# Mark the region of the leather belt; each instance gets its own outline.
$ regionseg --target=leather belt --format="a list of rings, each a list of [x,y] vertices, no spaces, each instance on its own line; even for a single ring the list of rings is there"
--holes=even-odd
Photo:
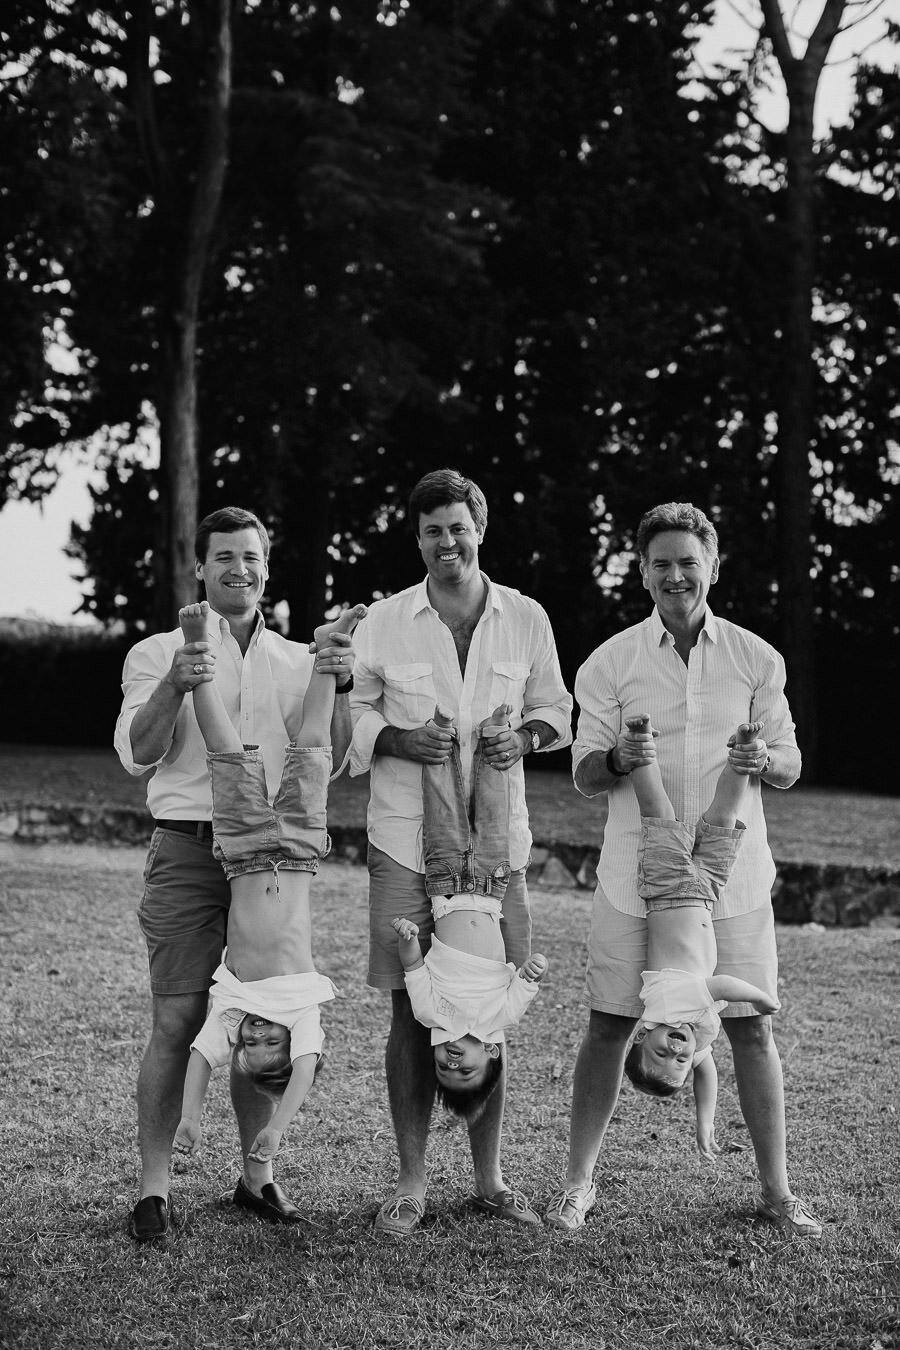
[[[211,841],[213,836],[211,821],[170,819],[153,819],[154,827],[193,836],[201,841]]]

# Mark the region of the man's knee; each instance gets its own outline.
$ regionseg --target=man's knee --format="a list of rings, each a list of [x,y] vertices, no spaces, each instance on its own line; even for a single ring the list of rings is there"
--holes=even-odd
[[[722,1023],[734,1054],[738,1056],[742,1054],[766,1053],[775,1046],[771,1016],[766,1015],[722,1019]]]
[[[592,1009],[584,1040],[591,1046],[604,1047],[624,1047],[635,1024],[635,1019],[629,1018]]]
[[[178,1051],[190,1044],[202,1026],[205,1019],[208,999],[207,993],[199,994],[160,996],[154,997],[151,1040],[160,1049]]]

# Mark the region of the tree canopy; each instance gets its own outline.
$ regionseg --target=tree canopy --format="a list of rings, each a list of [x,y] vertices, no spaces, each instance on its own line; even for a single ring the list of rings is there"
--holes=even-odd
[[[270,602],[288,601],[292,633],[302,638],[326,606],[393,592],[419,575],[405,499],[419,474],[449,463],[473,475],[489,497],[485,570],[541,600],[550,614],[568,679],[592,646],[646,610],[630,550],[639,515],[657,500],[692,499],[719,526],[724,564],[715,609],[785,645],[777,557],[794,547],[778,497],[779,415],[791,393],[781,339],[788,230],[784,140],[759,132],[747,115],[748,85],[735,76],[698,85],[689,62],[697,32],[712,19],[712,3],[469,0],[291,6],[260,0],[233,10],[227,165],[197,294],[196,437],[200,513],[233,501],[260,512],[275,541]],[[38,496],[51,485],[59,446],[83,443],[104,462],[108,481],[74,546],[94,584],[85,605],[101,619],[153,624],[162,534],[160,471],[144,451],[159,418],[161,349],[174,240],[159,188],[148,173],[147,135],[156,135],[173,170],[194,181],[193,139],[211,93],[196,64],[197,24],[217,6],[192,5],[21,7],[7,26],[0,125],[7,148],[0,190],[8,322],[0,341],[0,490]],[[816,255],[812,323],[814,418],[809,447],[808,534],[795,545],[808,558],[818,654],[846,673],[848,637],[895,678],[898,658],[883,659],[886,636],[897,634],[897,293],[883,282],[897,245],[897,75],[860,66],[852,121],[816,150]],[[152,120],[135,102],[138,21],[150,26]],[[838,690],[817,658],[814,686],[794,693],[800,730],[814,698],[827,709]],[[822,776],[847,769],[824,759]]]

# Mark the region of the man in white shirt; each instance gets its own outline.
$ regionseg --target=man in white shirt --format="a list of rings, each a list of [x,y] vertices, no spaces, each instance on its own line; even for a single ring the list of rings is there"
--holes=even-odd
[[[592,1175],[618,1095],[629,1035],[641,1012],[641,972],[646,963],[646,911],[636,889],[640,815],[629,773],[647,760],[646,737],[629,732],[626,720],[647,713],[658,734],[656,752],[664,784],[678,817],[692,830],[711,799],[724,760],[750,778],[743,848],[713,913],[718,952],[717,974],[731,974],[762,987],[777,1001],[777,958],[770,890],[776,873],[767,840],[760,783],[788,789],[799,776],[801,761],[786,695],[782,657],[761,638],[713,615],[706,600],[719,569],[717,532],[703,512],[687,503],[667,503],[644,514],[636,540],[643,582],[656,605],[650,617],[601,644],[578,671],[575,692],[580,711],[573,756],[574,785],[586,796],[608,793],[608,816],[599,866],[586,977],[591,1019],[576,1062],[567,1180],[546,1211],[549,1224],[570,1231],[580,1228],[597,1197]],[[751,1004],[730,1004],[722,1017],[732,1048],[740,1105],[754,1146],[761,1188],[756,1212],[799,1236],[818,1237],[822,1228],[790,1190],[787,1173],[782,1071],[769,1016],[757,1015]],[[738,723],[755,720],[764,724],[759,737],[746,746],[733,743]]]
[[[422,765],[442,763],[449,756],[453,733],[432,721],[437,706],[455,722],[464,777],[468,780],[477,729],[499,705],[511,705],[510,726],[485,744],[484,756],[495,770],[510,774],[510,875],[501,922],[507,959],[519,967],[530,953],[531,928],[525,877],[531,842],[524,788],[524,755],[570,744],[572,699],[564,687],[550,624],[541,606],[514,590],[492,583],[479,569],[479,549],[487,524],[487,506],[481,489],[452,469],[426,474],[410,495],[409,516],[428,575],[417,585],[372,606],[355,633],[356,654],[351,775],[369,771],[370,985],[392,991],[392,1021],[386,1055],[388,1092],[399,1157],[397,1188],[376,1217],[376,1231],[403,1238],[415,1230],[424,1212],[426,1143],[436,1087],[429,1033],[412,1015],[392,921],[398,917],[417,923],[424,950],[433,930],[431,905],[424,887]],[[506,1188],[498,1159],[504,1094],[502,1081],[469,1131],[476,1183],[475,1206],[499,1216],[528,1223],[539,1221],[520,1196]]]
[[[347,635],[335,634],[332,645],[311,656],[308,648],[266,628],[258,607],[268,575],[269,537],[260,519],[244,510],[227,506],[199,523],[195,541],[196,571],[211,607],[207,641],[185,644],[180,628],[142,640],[127,654],[123,674],[123,702],[115,733],[115,748],[126,771],[137,776],[154,770],[148,784],[148,804],[155,826],[148,853],[139,918],[148,947],[153,1013],[152,1029],[139,1076],[137,1093],[142,1171],[140,1195],[129,1224],[137,1242],[157,1242],[178,1222],[169,1201],[169,1170],[174,1134],[180,1118],[183,1086],[190,1045],[205,1020],[210,985],[225,945],[229,889],[221,864],[212,857],[211,797],[205,745],[188,696],[198,684],[215,679],[242,742],[261,746],[270,795],[279,785],[286,747],[299,730],[304,694],[313,668],[336,673],[338,693],[348,693],[352,683],[353,653]],[[243,1076],[232,1077],[232,1095],[245,1160],[235,1202],[272,1222],[298,1222],[302,1214],[272,1180],[271,1165],[250,1161],[246,1154],[275,1106]],[[343,765],[351,734],[348,698],[336,698],[332,735],[334,764]]]

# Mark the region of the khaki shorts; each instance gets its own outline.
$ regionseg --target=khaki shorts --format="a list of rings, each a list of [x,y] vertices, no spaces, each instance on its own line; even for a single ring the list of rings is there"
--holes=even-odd
[[[152,835],[144,870],[144,891],[138,910],[138,919],[147,944],[151,990],[154,995],[177,995],[207,992],[224,950],[231,888],[218,861],[212,856],[211,845],[192,836],[157,827]]]
[[[368,849],[370,936],[368,984],[373,987],[388,990],[405,988],[403,967],[399,957],[397,932],[392,928],[393,918],[402,917],[417,924],[424,952],[428,949],[433,931],[432,901],[426,892],[424,875],[404,867],[371,843]],[[519,967],[531,955],[531,922],[524,868],[511,873],[503,901],[501,928],[506,950],[506,959]]]
[[[592,1010],[638,1019],[644,1014],[640,997],[641,972],[647,968],[647,922],[645,918],[626,914],[614,908],[598,883],[594,898],[585,987],[587,1000]],[[745,914],[713,921],[718,948],[717,974],[726,974],[749,981],[777,1000],[777,953],[772,905],[768,903]],[[758,1012],[748,1003],[733,1003],[722,1010],[721,1017],[755,1016]]]

